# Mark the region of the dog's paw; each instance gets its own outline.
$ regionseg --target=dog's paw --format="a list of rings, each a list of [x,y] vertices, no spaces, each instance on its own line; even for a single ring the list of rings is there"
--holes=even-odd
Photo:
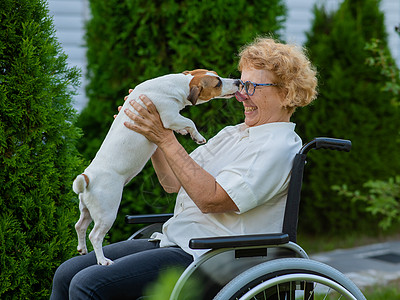
[[[98,261],[99,266],[100,265],[105,265],[103,266],[112,265],[114,262],[113,261],[107,258],[102,259],[104,260]]]
[[[80,255],[84,255],[88,253],[87,248],[83,248],[79,246],[78,245],[77,250]]]
[[[204,137],[200,136],[201,137],[193,138],[193,140],[198,144],[204,144],[206,143],[206,139]]]
[[[191,138],[198,144],[202,144],[206,143],[206,139],[200,134],[195,132],[193,133],[191,133]]]
[[[188,134],[188,131],[184,129],[179,129],[181,130],[175,130],[176,132],[182,135],[184,135]]]

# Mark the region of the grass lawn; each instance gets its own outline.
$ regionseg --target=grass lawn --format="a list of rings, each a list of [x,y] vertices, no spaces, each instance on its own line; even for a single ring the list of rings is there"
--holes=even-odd
[[[365,296],[368,300],[400,300],[400,279],[393,281],[387,285],[385,286],[377,286],[369,287],[364,289],[363,292]]]

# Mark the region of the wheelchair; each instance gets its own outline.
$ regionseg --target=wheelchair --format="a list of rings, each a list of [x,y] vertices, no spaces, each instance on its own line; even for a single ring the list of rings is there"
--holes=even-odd
[[[177,282],[169,298],[170,300],[185,299],[188,292],[184,289],[190,277],[200,281],[203,292],[201,299],[229,300],[238,299],[242,300],[251,299],[272,299],[276,300],[285,299],[354,299],[361,300],[366,298],[354,283],[337,270],[325,264],[316,261],[310,260],[307,254],[296,242],[299,209],[302,183],[307,154],[312,149],[326,149],[350,152],[351,146],[351,141],[331,138],[317,138],[304,145],[294,158],[284,216],[282,233],[235,236],[224,236],[205,238],[194,238],[190,240],[189,245],[191,249],[207,250],[204,254],[195,259],[184,271]],[[129,224],[150,224],[133,234],[129,239],[146,238],[156,231],[160,231],[162,224],[170,218],[173,214],[157,214],[155,215],[127,215],[125,221]]]

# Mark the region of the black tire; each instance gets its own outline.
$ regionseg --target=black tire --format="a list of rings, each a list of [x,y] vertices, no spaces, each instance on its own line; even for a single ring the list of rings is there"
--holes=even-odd
[[[326,299],[349,299],[366,300],[361,292],[353,282],[337,270],[327,265],[312,260],[297,258],[288,258],[269,261],[256,266],[240,274],[225,286],[217,295],[213,300],[254,299],[319,299],[319,289],[322,285],[330,289],[323,295],[321,299],[328,295]],[[318,286],[318,290],[314,289]]]

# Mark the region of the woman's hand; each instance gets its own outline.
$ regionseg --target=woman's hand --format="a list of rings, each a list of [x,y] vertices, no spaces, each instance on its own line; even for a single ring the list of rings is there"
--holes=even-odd
[[[128,99],[129,95],[127,95],[124,97],[124,101],[126,101]],[[118,112],[120,112],[122,108],[122,106],[118,106]],[[133,90],[134,89],[129,89],[128,94],[130,94]],[[114,117],[114,119],[118,116],[116,114],[112,117]]]
[[[173,131],[164,127],[159,114],[155,106],[148,97],[144,95],[140,95],[139,97],[146,107],[144,107],[134,100],[131,100],[130,103],[135,110],[137,111],[138,115],[128,109],[125,109],[125,114],[135,123],[129,122],[125,122],[124,125],[128,128],[134,131],[143,135],[150,141],[154,143],[159,147],[167,144],[174,139]]]

